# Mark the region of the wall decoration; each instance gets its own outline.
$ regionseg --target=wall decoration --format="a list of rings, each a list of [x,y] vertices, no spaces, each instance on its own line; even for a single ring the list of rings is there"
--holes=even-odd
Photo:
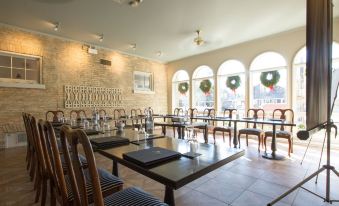
[[[226,86],[230,89],[235,93],[236,89],[238,89],[240,87],[241,83],[241,81],[240,76],[236,75],[237,76],[231,76],[227,77],[226,84]]]
[[[87,86],[79,86],[65,85],[64,90],[65,108],[84,108],[89,107],[87,108],[96,107],[122,107],[122,89],[118,88],[91,87]]]
[[[207,96],[209,95],[210,90],[212,86],[212,84],[210,80],[208,79],[204,79],[206,80],[202,80],[200,83],[200,86],[199,87],[203,93]]]
[[[280,74],[279,72],[275,70],[275,71],[262,72],[260,76],[260,80],[262,84],[266,87],[270,88],[270,90],[273,90],[273,87],[279,82],[280,78]]]
[[[154,82],[153,73],[149,72],[134,71],[133,73],[134,89],[134,93],[154,93]]]
[[[186,95],[187,92],[189,88],[189,86],[188,82],[182,82],[178,84],[178,90],[182,95]]]

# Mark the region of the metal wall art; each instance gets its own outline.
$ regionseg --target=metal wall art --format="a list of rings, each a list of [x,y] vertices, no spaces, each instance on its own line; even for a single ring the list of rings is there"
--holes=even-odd
[[[97,87],[81,86],[77,86],[65,85],[64,90],[65,108],[74,108],[97,107],[118,107],[122,106],[122,89],[118,88],[109,88]]]

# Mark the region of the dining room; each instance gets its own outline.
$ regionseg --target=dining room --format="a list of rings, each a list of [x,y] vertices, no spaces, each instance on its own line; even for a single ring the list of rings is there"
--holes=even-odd
[[[339,141],[336,137],[339,118],[338,84],[339,76],[339,0],[240,1],[222,0],[96,0],[3,0],[0,5],[0,199],[0,205],[119,205],[123,206],[202,205],[258,206],[267,205],[339,205],[339,174],[335,169],[339,164]]]

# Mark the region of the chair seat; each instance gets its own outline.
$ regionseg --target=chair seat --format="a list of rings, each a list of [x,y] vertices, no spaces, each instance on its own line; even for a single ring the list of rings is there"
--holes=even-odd
[[[81,164],[83,168],[87,168],[88,166],[87,160],[86,159],[83,155],[79,155],[79,157]],[[64,156],[63,154],[59,155],[61,156],[61,160],[63,171],[66,173],[68,169],[67,170],[67,165],[65,159],[64,160]]]
[[[276,137],[287,138],[291,137],[291,133],[287,131],[277,130],[276,133]],[[273,135],[273,131],[266,131],[265,134],[265,136],[269,136],[272,137]]]
[[[123,185],[123,181],[119,178],[113,175],[107,171],[103,169],[98,168],[97,170],[99,175],[100,183],[103,195],[108,193],[111,194],[118,190],[115,188],[117,188]],[[84,172],[86,180],[86,189],[88,193],[89,199],[90,200],[92,200],[93,192],[92,184],[90,179],[90,175],[88,169],[84,170]],[[66,175],[65,178],[67,188],[68,200],[72,201],[74,197],[73,196],[72,188],[70,180]]]
[[[214,131],[220,131],[231,132],[233,129],[233,127],[225,126],[218,126],[214,128]]]
[[[244,128],[246,129],[241,129],[239,130],[239,134],[244,134],[255,135],[259,135],[263,133],[263,130],[255,128]]]
[[[131,187],[115,193],[105,198],[104,197],[104,202],[105,206],[137,206],[135,205],[142,206],[167,206],[167,205],[151,195],[135,187]]]

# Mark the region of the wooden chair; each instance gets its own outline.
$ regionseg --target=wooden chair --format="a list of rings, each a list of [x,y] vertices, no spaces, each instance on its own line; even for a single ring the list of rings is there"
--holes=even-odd
[[[289,131],[286,131],[285,128],[286,126],[281,125],[280,130],[276,130],[276,138],[283,138],[288,140],[289,147],[288,150],[288,154],[290,157],[290,153],[293,153],[293,126],[288,126],[290,127]],[[291,109],[275,109],[273,112],[273,119],[278,118],[282,120],[288,120],[288,119],[292,122],[294,122],[294,111]],[[265,152],[266,150],[266,143],[267,137],[272,137],[273,135],[273,131],[266,131],[265,133],[264,140]]]
[[[240,148],[240,139],[241,135],[246,135],[246,144],[248,147],[248,135],[258,136],[258,150],[260,153],[260,147],[263,143],[264,132],[263,129],[263,125],[261,125],[261,129],[257,128],[257,123],[251,123],[253,126],[252,128],[248,128],[250,123],[246,123],[246,128],[242,129],[240,129],[238,133],[238,138],[239,146]],[[259,117],[263,118],[265,117],[265,113],[263,109],[249,109],[247,112],[247,117],[252,117],[255,119],[259,118]]]
[[[142,115],[142,111],[139,107],[138,109],[131,109],[132,126],[135,129],[141,130],[139,129],[145,126],[145,125],[142,119],[133,119],[133,118],[142,116],[143,114]]]
[[[159,200],[155,198],[149,194],[136,188],[129,188],[115,193],[109,196],[103,196],[103,188],[100,182],[100,174],[98,174],[98,170],[96,164],[95,159],[91,145],[87,136],[83,130],[73,130],[68,127],[63,126],[62,131],[66,135],[68,140],[70,140],[72,150],[75,151],[71,154],[67,151],[67,147],[63,147],[67,156],[67,160],[69,167],[72,172],[70,175],[72,180],[71,183],[75,201],[76,205],[88,206],[90,202],[89,203],[89,198],[92,192],[93,201],[94,205],[98,206],[109,205],[122,205],[131,205],[158,206],[166,205]],[[77,156],[78,146],[79,142],[82,147],[89,164],[89,177],[86,177],[84,172],[80,165],[81,164]],[[85,185],[93,185],[90,191]],[[62,143],[65,144],[66,140],[65,136],[62,139]]]
[[[216,126],[213,131],[214,144],[215,142],[216,144],[215,137],[216,132],[222,132],[223,138],[224,143],[225,141],[225,132],[228,133],[229,139],[229,145],[231,148],[232,138],[231,136],[233,129],[231,126],[231,122],[229,121],[226,126],[225,123],[225,121],[223,121],[223,126]],[[224,117],[232,118],[233,114],[237,112],[237,109],[224,109],[223,116]]]
[[[107,117],[107,113],[106,110],[102,109],[101,108],[98,112],[100,117],[103,118],[103,117]]]
[[[59,122],[61,117],[62,119],[64,116],[64,112],[60,110],[55,110],[57,111],[47,111],[45,115],[46,118],[44,118],[48,121],[50,121],[48,117],[50,113],[51,114],[53,115],[52,120],[54,122]]]
[[[22,113],[22,116],[25,128],[27,138],[27,142],[26,159],[26,168],[28,171],[30,176],[31,182],[34,178],[35,172],[36,165],[35,167],[36,162],[35,157],[36,156],[35,152],[35,148],[33,140],[30,122],[28,120],[28,114],[26,113]]]
[[[180,116],[184,115],[184,112],[182,108],[175,108],[174,111],[173,115],[174,114],[176,116]]]
[[[75,119],[73,118],[77,119],[81,119],[82,117],[87,118],[86,112],[83,110],[72,110],[70,113],[70,119]]]

